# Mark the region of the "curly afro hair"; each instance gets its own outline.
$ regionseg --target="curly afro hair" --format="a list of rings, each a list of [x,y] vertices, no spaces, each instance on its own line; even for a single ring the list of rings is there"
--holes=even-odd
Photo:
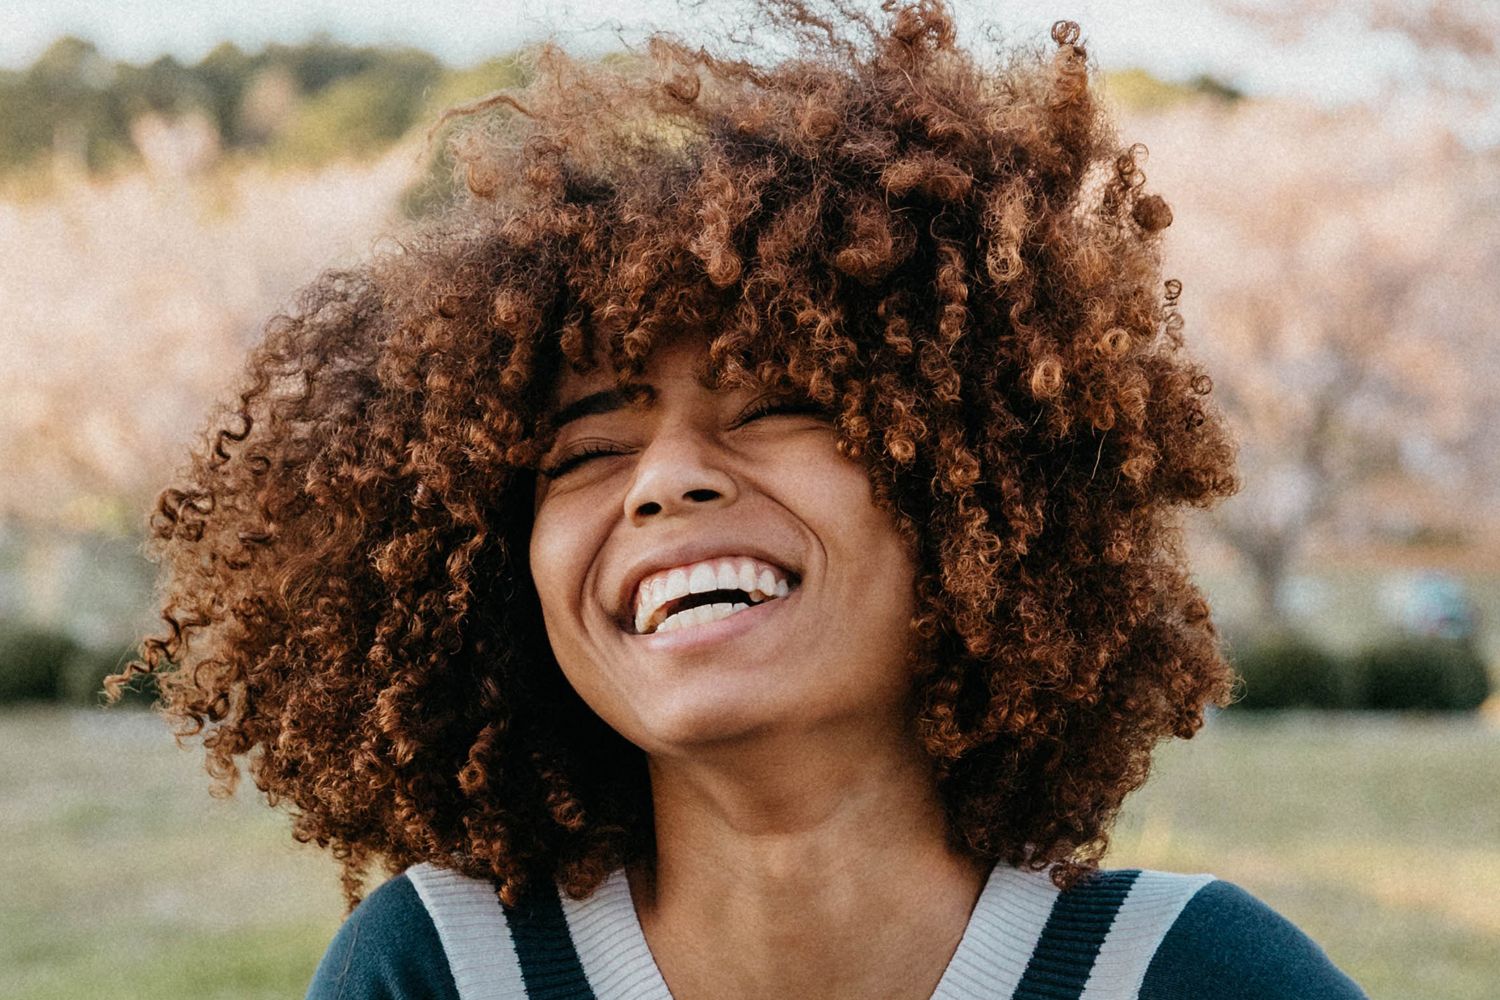
[[[876,498],[918,553],[913,680],[917,733],[933,762],[954,843],[973,856],[1051,872],[1061,888],[1097,868],[1122,799],[1145,781],[1156,742],[1197,732],[1207,703],[1227,704],[1232,682],[1207,605],[1187,572],[1179,509],[1209,506],[1235,491],[1234,450],[1202,370],[1183,355],[1177,283],[1161,281],[1159,235],[1172,218],[1165,201],[1142,190],[1141,146],[1122,146],[1095,90],[1077,24],[1055,24],[1050,47],[1010,48],[988,69],[956,44],[952,14],[939,0],[884,4],[881,23],[837,0],[828,14],[796,0],[761,0],[762,14],[799,37],[796,55],[756,64],[657,32],[633,55],[587,63],[546,42],[530,49],[535,82],[443,113],[458,191],[358,268],[323,272],[267,324],[239,386],[152,510],[149,552],[162,566],[161,629],[109,689],[149,671],[179,740],[200,735],[220,794],[234,790],[241,757],[270,804],[289,804],[295,838],[333,850],[351,909],[373,861],[392,873],[424,860],[492,880],[511,904],[531,880],[550,878],[578,899],[653,845],[645,754],[607,727],[567,685],[547,643],[526,560],[537,462],[548,447],[542,408],[565,363],[581,373],[605,358],[623,380],[639,375],[663,331],[703,330],[716,386],[789,383],[832,410],[840,453],[866,469]]]

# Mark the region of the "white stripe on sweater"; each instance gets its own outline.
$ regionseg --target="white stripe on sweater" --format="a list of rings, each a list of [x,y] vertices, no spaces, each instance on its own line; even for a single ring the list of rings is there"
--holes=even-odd
[[[406,871],[434,924],[441,942],[461,1000],[526,1000],[525,986],[507,923],[494,889],[489,883],[421,862]]]
[[[1112,923],[1098,955],[1080,1000],[1136,1000],[1150,962],[1166,934],[1194,894],[1215,878],[1209,874],[1184,874],[1143,869],[1134,881]]]
[[[624,867],[619,868],[589,897],[580,901],[560,892],[563,911],[581,964],[595,996],[601,1000],[671,1000],[671,995],[651,954],[636,913]]]
[[[963,936],[933,994],[931,1000],[997,1000],[1010,997],[1020,981],[1059,892],[1046,871],[1037,872],[1008,866],[1002,863],[995,866],[980,895]]]

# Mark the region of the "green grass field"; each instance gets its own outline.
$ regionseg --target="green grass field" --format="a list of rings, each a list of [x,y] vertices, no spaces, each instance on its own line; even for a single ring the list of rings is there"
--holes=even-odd
[[[1371,995],[1382,1000],[1493,1000],[1500,977],[1500,727],[1471,718],[1291,714],[1261,718],[1232,713],[1216,716],[1195,739],[1163,746],[1152,779],[1127,803],[1107,865],[1209,872],[1244,886],[1304,929]]]
[[[0,845],[0,997],[48,1000],[102,995],[116,999],[300,997],[342,913],[334,863],[290,840],[285,817],[264,807],[250,786],[233,801],[209,799],[198,753],[177,751],[161,724],[145,713],[26,709],[0,713]],[[1106,865],[1209,872],[1241,884],[1301,926],[1376,999],[1490,1000],[1500,979],[1500,729],[1469,719],[1292,716],[1262,719],[1216,715],[1197,739],[1163,745],[1154,777],[1128,805]]]

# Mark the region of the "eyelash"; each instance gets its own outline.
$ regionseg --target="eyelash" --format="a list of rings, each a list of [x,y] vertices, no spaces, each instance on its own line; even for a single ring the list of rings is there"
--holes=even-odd
[[[791,398],[773,399],[755,406],[741,418],[740,424],[747,423],[751,420],[771,413],[807,414],[827,416],[827,409],[815,401],[793,397]],[[597,444],[587,444],[573,454],[558,461],[548,468],[538,468],[538,474],[550,479],[561,476],[594,457],[618,455],[623,453]]]
[[[560,460],[548,468],[539,468],[537,472],[547,478],[557,478],[593,457],[600,456],[616,455],[621,453],[602,446],[596,445],[585,445],[582,449],[570,456]]]

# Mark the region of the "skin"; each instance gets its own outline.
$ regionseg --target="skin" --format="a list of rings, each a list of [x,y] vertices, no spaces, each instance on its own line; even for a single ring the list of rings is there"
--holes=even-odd
[[[657,347],[643,379],[657,390],[653,402],[588,416],[564,426],[541,466],[549,470],[587,444],[622,453],[594,458],[555,478],[539,477],[529,555],[550,643],[568,680],[594,712],[648,755],[657,849],[652,863],[627,870],[635,906],[653,956],[676,1000],[775,996],[929,998],[961,937],[989,870],[950,848],[934,780],[911,725],[908,622],[914,610],[915,561],[888,515],[876,507],[862,466],[838,454],[832,421],[820,414],[773,413],[745,421],[745,412],[766,395],[751,388],[715,392],[696,377],[705,342],[681,334]],[[789,598],[766,605],[755,625],[693,648],[657,649],[617,625],[618,597],[638,559],[688,539],[756,543],[802,579]],[[553,410],[613,382],[606,370],[579,375],[565,369],[553,396]]]

